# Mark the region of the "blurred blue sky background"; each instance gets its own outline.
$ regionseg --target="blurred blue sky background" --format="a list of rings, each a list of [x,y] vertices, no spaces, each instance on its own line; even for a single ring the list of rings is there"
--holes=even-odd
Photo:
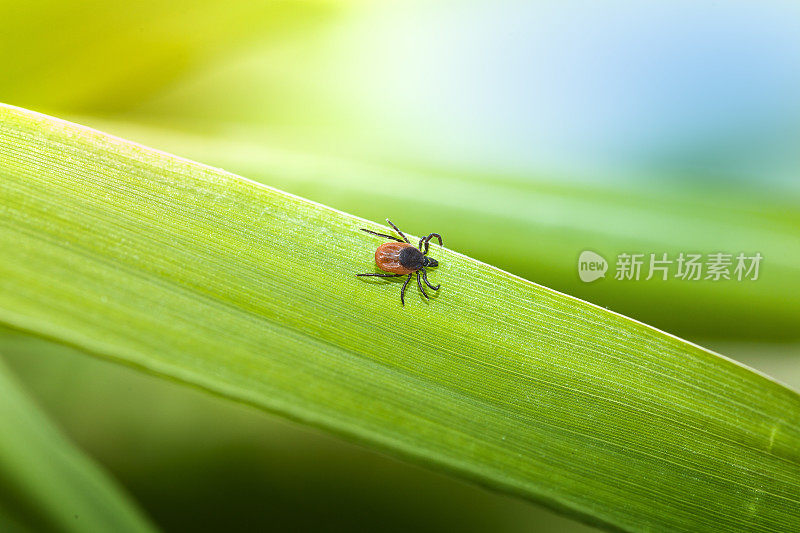
[[[319,139],[332,153],[369,152],[380,158],[401,158],[433,166],[524,175],[553,174],[576,180],[697,180],[734,182],[797,192],[800,154],[800,6],[791,2],[700,1],[644,2],[505,2],[394,2],[356,5],[308,36],[305,44],[250,46],[222,66],[213,64],[144,106],[149,111],[203,115],[282,128],[282,136]],[[199,109],[214,90],[239,97],[238,113],[228,103],[220,111]],[[280,109],[252,103],[264,93],[284,95]]]
[[[353,22],[359,29],[341,28],[353,38],[334,52],[340,62],[368,75],[343,88],[355,108],[382,109],[387,131],[403,131],[420,155],[433,160],[447,156],[447,163],[519,172],[544,170],[588,178],[630,177],[644,172],[675,176],[692,175],[796,184],[800,158],[800,9],[797,3],[678,1],[667,2],[463,2],[420,3],[413,9],[384,4]],[[412,125],[427,124],[423,134]]]

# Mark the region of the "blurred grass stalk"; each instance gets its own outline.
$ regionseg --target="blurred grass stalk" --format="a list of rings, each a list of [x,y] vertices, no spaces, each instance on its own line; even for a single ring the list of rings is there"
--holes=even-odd
[[[23,531],[122,532],[152,532],[152,527],[136,507],[104,473],[61,435],[23,392],[0,359],[0,529],[9,532]]]

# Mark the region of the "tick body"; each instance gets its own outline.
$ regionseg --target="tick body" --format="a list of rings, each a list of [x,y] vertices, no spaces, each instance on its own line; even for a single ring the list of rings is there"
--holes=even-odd
[[[421,269],[426,258],[417,248],[408,243],[391,242],[380,245],[375,252],[375,261],[377,266],[383,271],[401,275],[407,275]]]
[[[430,284],[427,278],[427,267],[438,267],[438,262],[434,259],[427,257],[430,240],[436,237],[442,246],[442,239],[439,234],[433,233],[420,239],[418,247],[413,246],[406,237],[388,218],[387,222],[403,239],[390,235],[378,233],[362,228],[362,231],[375,235],[391,239],[396,242],[384,243],[378,247],[375,253],[375,261],[377,266],[387,274],[375,273],[357,274],[357,276],[392,277],[408,276],[401,290],[401,304],[404,305],[404,294],[408,284],[413,276],[416,275],[418,286],[424,297],[430,299],[423,287],[423,282],[433,290],[438,290],[440,285],[434,286]]]

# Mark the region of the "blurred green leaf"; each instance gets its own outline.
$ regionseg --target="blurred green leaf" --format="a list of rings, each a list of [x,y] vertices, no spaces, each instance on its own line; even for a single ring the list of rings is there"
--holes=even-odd
[[[412,289],[403,308],[398,303],[399,283],[356,279],[354,273],[373,271],[372,252],[381,240],[358,232],[360,226],[381,227],[235,176],[77,126],[18,109],[0,110],[0,193],[2,209],[0,248],[11,251],[0,259],[0,323],[248,403],[545,504],[598,524],[629,530],[798,530],[800,519],[800,396],[741,365],[640,323],[526,281],[436,245],[431,254],[442,262],[432,277],[443,289],[428,303]]]
[[[269,43],[277,47],[285,39],[334,19],[340,7],[332,2],[283,0],[260,2],[232,0],[226,2],[177,0],[170,2],[151,0],[112,3],[95,0],[56,2],[52,0],[32,0],[28,2],[0,0],[0,60],[4,76],[0,80],[0,101],[47,111],[68,111],[121,112],[136,106],[200,68],[253,42]]]
[[[104,473],[62,436],[38,409],[25,395],[0,360],[0,526],[3,531],[39,531],[116,532],[151,531],[151,527],[134,505]]]

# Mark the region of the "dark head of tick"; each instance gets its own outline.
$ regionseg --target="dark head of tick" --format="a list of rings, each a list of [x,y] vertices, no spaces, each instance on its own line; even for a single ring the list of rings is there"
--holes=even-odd
[[[376,232],[362,228],[362,231],[375,235],[388,238],[394,241],[380,245],[375,253],[376,265],[387,274],[379,273],[357,274],[357,276],[396,277],[408,276],[401,290],[401,304],[404,304],[404,295],[406,288],[412,277],[416,274],[418,286],[425,298],[429,298],[422,285],[423,281],[431,289],[438,290],[440,285],[434,286],[430,284],[427,278],[427,267],[438,267],[438,261],[427,256],[429,249],[430,241],[435,237],[442,246],[442,237],[436,233],[432,233],[420,239],[418,247],[411,245],[407,238],[388,218],[387,222],[402,238]]]

